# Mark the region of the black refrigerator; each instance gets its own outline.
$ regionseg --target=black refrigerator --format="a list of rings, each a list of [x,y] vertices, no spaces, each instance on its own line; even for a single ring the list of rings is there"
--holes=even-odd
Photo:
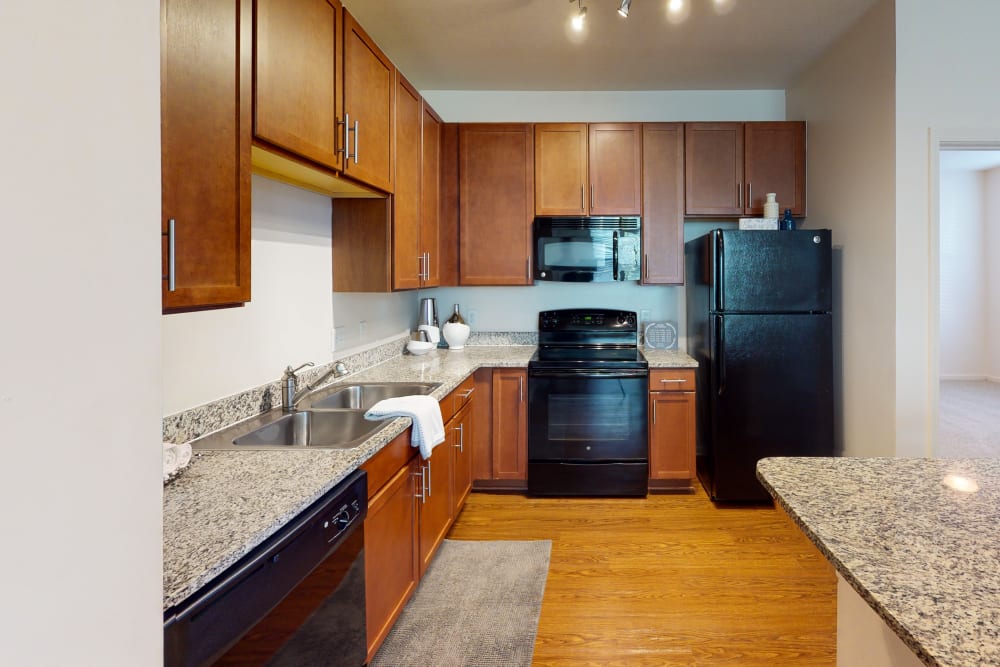
[[[687,243],[685,249],[688,353],[699,362],[697,394],[697,474],[707,492],[714,501],[764,501],[770,497],[754,476],[757,461],[768,456],[830,456],[834,455],[832,367],[832,251],[830,230],[764,231],[715,230]]]

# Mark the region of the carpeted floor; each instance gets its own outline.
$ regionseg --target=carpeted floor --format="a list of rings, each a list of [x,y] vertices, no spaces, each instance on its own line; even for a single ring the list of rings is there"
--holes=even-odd
[[[462,666],[507,667],[530,666],[551,551],[551,541],[465,541],[445,540],[430,567],[369,667],[429,667]]]
[[[935,455],[940,458],[1000,458],[1000,384],[986,381],[958,381],[950,380],[940,382],[939,424]]]

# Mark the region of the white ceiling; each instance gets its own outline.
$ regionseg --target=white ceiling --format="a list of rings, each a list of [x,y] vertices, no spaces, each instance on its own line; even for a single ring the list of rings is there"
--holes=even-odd
[[[782,90],[873,4],[874,0],[672,0],[685,6],[686,17],[679,21],[667,11],[667,0],[633,0],[628,19],[617,15],[618,0],[581,0],[588,10],[585,31],[574,33],[568,21],[577,10],[577,1],[557,0],[342,0],[347,8],[418,90]]]

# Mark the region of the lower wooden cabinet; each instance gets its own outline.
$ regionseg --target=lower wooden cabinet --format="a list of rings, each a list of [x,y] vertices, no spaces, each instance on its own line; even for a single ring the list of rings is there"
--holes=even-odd
[[[365,526],[366,611],[368,661],[373,658],[409,599],[463,505],[471,487],[473,426],[475,413],[474,380],[470,377],[440,402],[447,440],[434,448],[430,459],[423,459],[416,448],[411,447],[411,430],[406,430],[361,466],[368,473],[369,505]]]
[[[474,434],[472,459],[473,475],[473,488],[487,490],[510,490],[519,491],[527,489],[527,373],[525,369],[513,368],[479,369],[475,375],[476,387],[479,397],[476,406],[476,421],[480,425]]]
[[[368,660],[372,658],[415,589],[420,575],[417,552],[417,518],[415,502],[415,490],[418,483],[418,459],[412,458],[370,498],[365,526],[366,610]],[[396,439],[405,439],[404,446],[408,448],[409,431]],[[369,471],[370,482],[375,475]]]
[[[655,369],[650,372],[649,387],[649,463],[650,489],[691,489],[695,473],[695,442],[696,434],[695,375],[693,369],[675,369],[663,370]]]

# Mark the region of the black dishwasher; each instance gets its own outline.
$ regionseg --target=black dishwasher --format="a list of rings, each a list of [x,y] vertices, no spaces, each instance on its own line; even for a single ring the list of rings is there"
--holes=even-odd
[[[164,663],[167,667],[218,664],[308,666],[317,665],[363,665],[366,658],[364,543],[362,525],[367,512],[367,479],[365,471],[356,471],[288,524],[191,597],[165,613],[164,636]]]

